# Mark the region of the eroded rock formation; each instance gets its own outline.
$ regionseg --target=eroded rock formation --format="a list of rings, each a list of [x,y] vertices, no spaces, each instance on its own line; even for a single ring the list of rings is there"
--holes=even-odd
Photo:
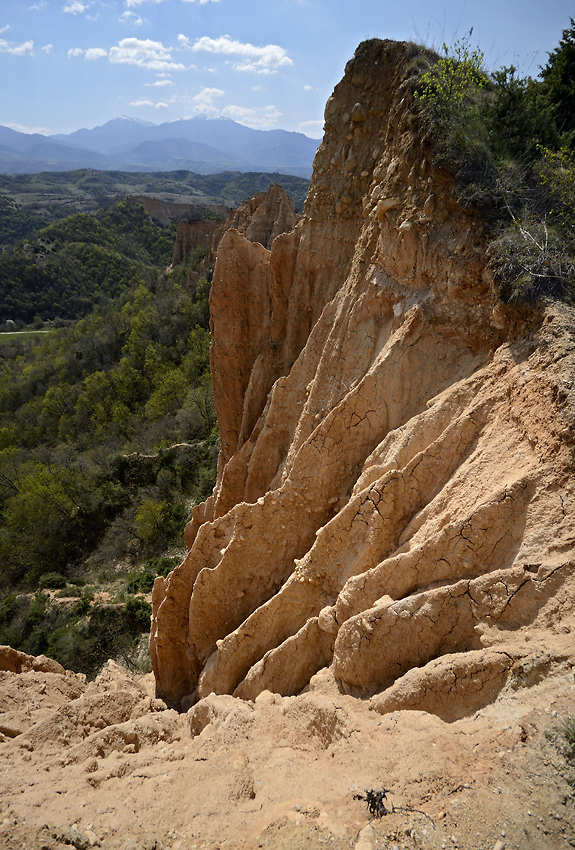
[[[277,236],[283,233],[291,231],[296,223],[297,217],[290,200],[280,184],[271,184],[267,191],[259,193],[242,204],[236,209],[231,211],[226,219],[215,231],[212,243],[212,255],[216,255],[220,243],[225,233],[232,228],[236,229],[251,242],[257,242],[269,249]]]
[[[216,229],[218,225],[218,220],[198,220],[189,221],[182,221],[178,224],[172,260],[172,265],[177,265],[184,262],[190,252],[196,248],[201,247],[209,250]]]
[[[524,315],[501,304],[487,264],[480,219],[455,200],[451,175],[433,166],[432,152],[414,116],[406,73],[413,47],[376,41],[362,44],[326,106],[326,126],[303,216],[291,231],[277,236],[269,248],[229,228],[219,246],[211,296],[213,384],[222,440],[215,494],[197,508],[185,535],[189,551],[183,563],[154,586],[150,647],[158,694],[170,704],[188,706],[213,692],[253,699],[266,690],[286,696],[299,693],[320,670],[332,689],[373,698],[374,709],[423,708],[451,721],[491,701],[525,660],[543,651],[550,633],[570,632],[575,599],[574,460],[575,419],[573,313],[567,308],[549,305]]]

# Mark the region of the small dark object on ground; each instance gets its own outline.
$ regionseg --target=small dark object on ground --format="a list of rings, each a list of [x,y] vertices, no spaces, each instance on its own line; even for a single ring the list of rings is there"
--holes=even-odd
[[[381,819],[385,815],[395,813],[399,813],[410,814],[415,813],[420,814],[429,819],[433,824],[433,821],[428,814],[420,810],[409,807],[397,807],[386,799],[390,789],[382,789],[378,791],[371,789],[365,791],[365,794],[354,793],[353,799],[361,800],[365,800],[369,812],[372,817]]]
[[[365,795],[357,794],[353,795],[354,799],[365,800],[369,811],[372,816],[379,818],[393,811],[393,806],[388,809],[383,801],[387,802],[386,789],[378,791],[371,790],[366,790]]]

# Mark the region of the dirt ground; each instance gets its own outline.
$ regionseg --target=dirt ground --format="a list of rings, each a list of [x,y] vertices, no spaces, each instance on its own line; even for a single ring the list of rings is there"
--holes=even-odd
[[[385,715],[369,710],[368,703],[336,693],[325,675],[315,677],[308,693],[285,699],[265,691],[254,703],[212,695],[183,715],[154,700],[151,676],[136,680],[112,662],[96,682],[88,685],[77,676],[35,672],[0,673],[0,727],[4,729],[0,746],[0,847],[4,850],[57,850],[99,847],[109,850],[245,850],[262,847],[270,850],[377,849],[402,850],[503,850],[561,850],[575,846],[575,767],[567,760],[560,723],[575,710],[575,682],[572,668],[560,670],[529,687],[505,688],[496,701],[472,715],[449,724],[426,712],[400,711]],[[386,792],[378,797],[385,810],[374,818],[365,801],[366,791]],[[132,719],[111,724],[123,704]]]

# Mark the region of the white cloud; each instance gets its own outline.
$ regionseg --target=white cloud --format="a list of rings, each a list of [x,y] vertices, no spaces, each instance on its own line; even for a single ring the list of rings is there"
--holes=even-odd
[[[205,36],[197,39],[191,48],[194,52],[202,51],[217,54],[242,57],[236,66],[237,70],[246,71],[254,71],[260,73],[273,73],[280,67],[290,66],[294,63],[289,57],[285,49],[277,45],[270,44],[262,47],[255,46],[249,43],[243,43],[231,39],[226,35],[215,39]],[[189,39],[185,36],[179,34],[178,39],[182,46],[189,47]]]
[[[127,38],[120,41],[117,47],[110,48],[110,61],[114,63],[135,65],[157,71],[166,70],[185,70],[185,66],[172,61],[170,50],[161,43],[149,39],[143,40],[135,38]]]
[[[90,48],[85,51],[85,60],[94,60],[108,56],[107,51],[101,48]]]
[[[37,134],[48,135],[52,132],[50,129],[43,127],[37,127],[31,128],[21,125],[13,123],[10,123],[5,125],[9,128],[21,133],[30,134]]]
[[[201,4],[199,5],[204,5],[208,3],[209,2],[219,2],[219,0],[182,0],[182,2],[190,2],[188,3],[198,2]]]
[[[123,12],[119,19],[121,23],[130,24],[136,26],[141,26],[145,23],[145,19],[139,16],[135,13],[131,11],[127,10]]]
[[[214,100],[223,96],[225,92],[216,88],[205,87],[196,95],[192,98],[195,104],[195,111],[206,114],[216,114],[218,111],[214,103]]]
[[[85,59],[91,61],[108,56],[107,51],[101,48],[92,48],[86,49],[78,48],[68,49],[68,57],[84,56]]]
[[[141,100],[130,102],[129,106],[136,107],[145,107],[159,109],[168,108],[168,103],[162,102],[155,103],[149,100],[141,99]]]
[[[89,4],[81,2],[81,0],[70,0],[67,6],[63,6],[63,12],[74,14],[74,15],[82,13],[89,8]]]
[[[243,125],[259,128],[266,128],[273,127],[283,115],[276,107],[271,105],[263,108],[248,108],[235,105],[229,105],[222,110],[221,115],[224,117],[228,117]]]
[[[46,0],[39,0],[41,1],[36,4],[31,6],[29,8],[30,11],[37,11],[47,6],[47,4]]]
[[[43,51],[48,54],[52,52],[53,46],[52,44],[47,44],[41,48],[42,50]]]
[[[126,0],[126,4],[128,8],[132,8],[140,6],[144,2],[153,2],[158,4],[166,1],[164,0]]]
[[[310,91],[312,90],[312,86],[308,85],[305,85],[304,88],[305,91]]]
[[[10,29],[10,25],[5,25],[4,27],[0,28],[0,35],[9,29]]]
[[[323,121],[317,120],[313,121],[309,121],[300,123],[298,129],[301,132],[310,136],[314,138],[321,138],[323,135]]]
[[[172,80],[166,79],[161,79],[163,80],[158,80],[152,83],[145,83],[145,86],[150,87],[158,87],[173,86],[174,84]]]
[[[14,55],[22,56],[27,55],[33,55],[34,42],[31,40],[25,42],[19,45],[0,39],[0,52],[8,53]]]

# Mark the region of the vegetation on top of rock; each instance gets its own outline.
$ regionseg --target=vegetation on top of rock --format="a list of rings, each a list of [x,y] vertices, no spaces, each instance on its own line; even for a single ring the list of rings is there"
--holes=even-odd
[[[480,211],[488,232],[491,264],[499,282],[502,299],[507,302],[533,301],[542,296],[573,299],[575,292],[575,237],[573,231],[573,212],[575,200],[575,22],[571,18],[571,27],[565,30],[558,47],[551,53],[539,79],[520,78],[514,66],[504,67],[490,74],[484,68],[482,51],[470,47],[470,34],[450,47],[444,44],[441,55],[428,51],[421,52],[412,63],[414,100],[430,127],[438,164],[452,169],[456,173],[458,197],[463,203]]]

